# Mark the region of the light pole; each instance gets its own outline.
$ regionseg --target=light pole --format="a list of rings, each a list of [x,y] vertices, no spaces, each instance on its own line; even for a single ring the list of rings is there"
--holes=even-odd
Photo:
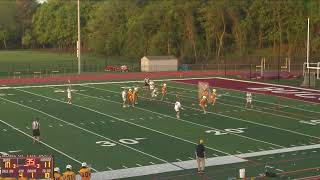
[[[78,73],[80,76],[81,72],[81,41],[80,36],[81,38],[80,33],[80,0],[78,0],[77,5],[77,7],[78,11],[77,9],[78,15],[77,17],[78,21],[78,37],[77,46],[77,50],[78,66]]]

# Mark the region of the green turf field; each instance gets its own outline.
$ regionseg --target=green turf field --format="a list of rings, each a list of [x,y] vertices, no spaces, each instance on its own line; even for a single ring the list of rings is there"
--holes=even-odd
[[[254,109],[245,108],[245,93],[223,89],[217,89],[220,95],[215,107],[209,107],[209,113],[204,114],[199,110],[197,96],[197,86],[179,83],[171,81],[165,81],[168,85],[168,94],[164,101],[150,99],[150,94],[141,88],[139,92],[139,103],[136,107],[122,108],[121,99],[121,87],[143,86],[142,82],[110,82],[90,84],[73,85],[73,105],[66,104],[66,85],[34,87],[18,87],[12,88],[4,87],[0,88],[0,136],[1,141],[0,152],[4,154],[53,154],[56,159],[56,165],[63,169],[66,164],[72,164],[75,169],[79,168],[80,162],[86,161],[102,179],[136,176],[127,179],[216,179],[221,180],[239,176],[239,168],[246,168],[247,176],[256,177],[268,168],[282,176],[278,179],[291,179],[306,176],[313,176],[319,174],[316,170],[320,165],[320,137],[319,126],[320,105],[316,104],[259,94],[254,94]],[[201,137],[205,140],[208,168],[203,176],[196,175],[194,151],[196,143]],[[42,144],[32,144],[31,122],[35,117],[40,117]],[[178,93],[184,108],[180,120],[176,119],[173,104]],[[162,81],[157,81],[156,85],[161,85]]]
[[[43,75],[51,74],[53,70],[54,71],[59,71],[59,74],[70,73],[77,73],[77,61],[76,54],[60,52],[41,51],[21,50],[14,50],[10,51],[0,51],[0,77],[12,77],[14,74],[14,72],[20,72],[22,76],[33,75],[34,72],[42,72]],[[82,63],[82,72],[103,72],[106,65],[109,64],[117,65],[121,64],[121,65],[125,64],[129,66],[131,70],[137,67],[136,65],[138,61],[137,59],[133,59],[122,57],[105,57],[87,53],[83,53],[81,57]]]

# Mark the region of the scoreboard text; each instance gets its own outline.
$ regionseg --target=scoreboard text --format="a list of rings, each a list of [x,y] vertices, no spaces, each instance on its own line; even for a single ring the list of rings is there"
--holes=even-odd
[[[0,155],[0,177],[12,177],[16,178],[20,176],[22,176],[28,178],[39,179],[43,179],[52,178],[53,176],[53,170],[54,166],[53,162],[53,158],[52,156],[44,155],[30,155],[26,156],[16,155]]]

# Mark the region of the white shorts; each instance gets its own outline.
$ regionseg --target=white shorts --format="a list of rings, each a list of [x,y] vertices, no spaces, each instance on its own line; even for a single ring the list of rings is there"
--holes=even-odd
[[[123,102],[126,102],[128,100],[125,98],[123,98]]]
[[[71,94],[68,94],[68,99],[71,99],[72,98]]]
[[[247,99],[247,103],[252,103],[252,99]]]

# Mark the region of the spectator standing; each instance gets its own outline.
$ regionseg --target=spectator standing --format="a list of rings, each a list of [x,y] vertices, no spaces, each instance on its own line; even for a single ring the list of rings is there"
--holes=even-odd
[[[91,170],[88,166],[87,163],[83,162],[79,172],[80,172],[81,180],[90,180],[91,178]]]
[[[53,180],[62,180],[62,176],[60,172],[60,168],[59,167],[55,167],[54,169],[54,173]]]
[[[76,180],[76,176],[74,172],[72,170],[72,166],[71,165],[67,165],[66,168],[66,170],[63,175],[63,180]]]

